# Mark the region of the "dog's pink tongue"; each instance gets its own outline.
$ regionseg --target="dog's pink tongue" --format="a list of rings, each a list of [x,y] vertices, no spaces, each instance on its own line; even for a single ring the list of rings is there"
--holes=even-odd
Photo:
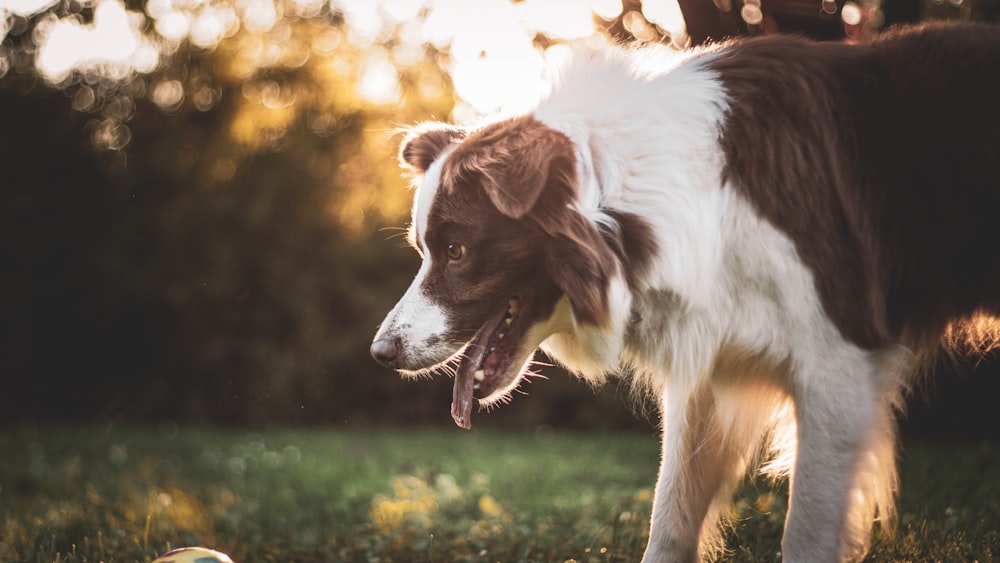
[[[455,378],[453,392],[453,401],[451,407],[451,415],[456,425],[466,430],[471,429],[471,416],[473,400],[474,370],[464,362],[460,366]]]

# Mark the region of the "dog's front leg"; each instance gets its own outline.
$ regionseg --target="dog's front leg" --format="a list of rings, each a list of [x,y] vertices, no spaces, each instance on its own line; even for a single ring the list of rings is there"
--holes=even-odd
[[[791,482],[791,496],[782,545],[784,560],[833,563],[860,557],[867,548],[867,539],[872,523],[873,510],[864,511],[864,497],[873,494],[878,487],[895,481],[891,457],[892,430],[879,437],[877,428],[891,424],[891,412],[884,402],[883,388],[888,372],[875,355],[851,348],[826,357],[822,365],[799,366],[795,374],[795,403],[798,439],[795,464]],[[865,477],[872,482],[857,483],[859,470],[866,467],[862,459],[877,455],[879,446],[884,450],[881,468]],[[861,510],[853,519],[867,519],[854,526],[848,521],[853,517],[848,513]]]
[[[719,538],[716,516],[710,513],[713,501],[722,490],[729,490],[728,485],[740,475],[742,468],[737,457],[722,443],[715,411],[715,399],[709,386],[705,385],[695,391],[670,387],[664,393],[662,409],[662,457],[654,498],[649,541],[643,559],[643,563],[692,562],[701,559]]]

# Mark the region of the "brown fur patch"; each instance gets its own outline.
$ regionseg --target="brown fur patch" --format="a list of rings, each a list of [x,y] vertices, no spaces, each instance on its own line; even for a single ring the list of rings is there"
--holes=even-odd
[[[400,165],[417,174],[423,174],[438,157],[444,149],[454,142],[464,137],[466,132],[460,128],[438,123],[428,123],[411,128],[401,145],[399,156]]]
[[[612,232],[596,227],[576,209],[577,187],[575,148],[567,136],[527,116],[490,125],[469,134],[448,157],[442,171],[441,187],[432,211],[433,227],[428,229],[429,234],[467,224],[469,229],[478,229],[482,235],[462,235],[474,238],[478,247],[495,247],[490,256],[504,264],[492,264],[499,270],[523,270],[523,282],[478,269],[474,277],[480,285],[491,279],[505,279],[524,284],[527,280],[542,277],[568,297],[578,322],[601,325],[609,320],[608,286],[621,267],[630,282],[635,282],[650,261],[655,248],[651,231],[639,218],[624,214],[614,215],[619,227]]]
[[[868,46],[808,42],[784,37],[761,38],[729,46],[707,64],[720,76],[731,102],[720,140],[726,159],[725,178],[766,218],[791,238],[802,260],[812,271],[824,309],[846,338],[868,349],[899,340],[918,341],[937,338],[950,321],[981,311],[1000,312],[1000,260],[996,259],[997,222],[1000,207],[1000,27],[966,26],[936,26],[897,35]]]
[[[575,172],[575,159],[572,142],[564,134],[548,127],[528,115],[494,124],[472,133],[450,156],[443,172],[443,187],[455,186],[465,181],[473,181],[479,184],[499,211],[512,218],[519,218],[534,207],[544,189],[556,189],[561,185],[567,185]]]
[[[617,228],[612,230],[602,229],[602,233],[608,245],[618,258],[622,265],[627,282],[630,288],[637,289],[648,276],[653,258],[658,250],[655,234],[649,224],[640,216],[630,213],[614,211],[609,211],[608,215],[614,219]]]
[[[618,268],[616,256],[601,235],[585,217],[563,205],[561,209],[551,209],[537,217],[533,217],[551,238],[544,246],[548,257],[545,264],[548,274],[565,293],[571,305],[578,322],[596,325],[606,325],[609,319],[608,287]]]
[[[449,155],[442,168],[441,185],[430,213],[427,241],[435,264],[449,264],[444,252],[449,244],[460,243],[469,247],[469,259],[428,277],[427,292],[440,302],[462,301],[462,305],[451,307],[465,336],[479,326],[482,307],[474,304],[479,301],[503,303],[511,294],[520,293],[539,295],[536,314],[547,314],[554,303],[554,288],[567,296],[579,323],[602,325],[609,320],[608,287],[620,270],[631,287],[643,280],[657,248],[651,228],[638,215],[610,212],[615,227],[595,226],[577,210],[575,203],[578,193],[575,150],[571,140],[563,134],[528,116],[488,125],[467,135]],[[448,127],[430,128],[410,141],[418,144],[401,152],[421,155],[418,162],[432,160],[456,138],[447,136]]]

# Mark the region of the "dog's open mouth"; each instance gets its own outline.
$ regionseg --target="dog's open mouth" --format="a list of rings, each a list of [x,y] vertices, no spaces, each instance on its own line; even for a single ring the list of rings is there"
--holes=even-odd
[[[520,366],[513,363],[522,361],[520,345],[529,324],[522,319],[527,318],[526,311],[531,302],[520,294],[510,298],[507,302],[479,331],[466,348],[455,377],[451,413],[456,425],[466,429],[471,428],[471,413],[474,399],[487,399],[495,395],[501,395],[517,383]]]

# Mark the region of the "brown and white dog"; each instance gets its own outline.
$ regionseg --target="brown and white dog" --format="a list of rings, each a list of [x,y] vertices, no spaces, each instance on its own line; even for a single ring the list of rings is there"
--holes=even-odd
[[[662,409],[662,458],[644,562],[688,561],[715,556],[721,544],[718,523],[737,483],[749,469],[791,476],[791,495],[782,552],[787,561],[842,561],[866,553],[873,521],[892,523],[895,491],[895,412],[912,378],[914,360],[958,325],[1000,314],[1000,27],[934,26],[889,35],[869,45],[817,43],[782,36],[730,43],[663,64],[646,51],[579,54],[533,112],[468,130],[440,124],[415,127],[402,146],[401,160],[417,177],[410,240],[424,260],[414,282],[380,327],[370,351],[378,361],[407,375],[440,368],[454,370],[453,419],[468,429],[473,403],[488,404],[506,397],[526,374],[536,347],[590,382],[618,371],[658,398]]]

